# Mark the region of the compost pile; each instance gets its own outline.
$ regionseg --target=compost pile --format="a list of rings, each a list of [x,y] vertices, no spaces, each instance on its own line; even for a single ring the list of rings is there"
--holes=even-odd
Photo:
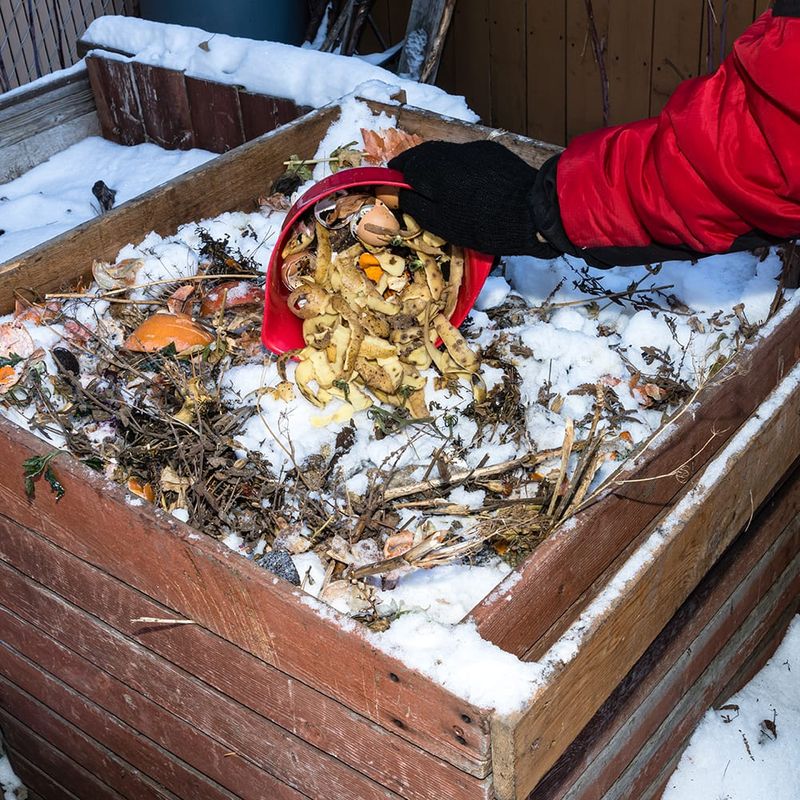
[[[643,342],[636,366],[626,355],[611,324],[592,322],[622,368],[583,383],[577,368],[567,390],[557,391],[535,350],[555,315],[573,309],[599,320],[608,306],[671,320],[681,316],[715,343],[699,376],[707,380],[756,329],[740,309],[702,319],[652,280],[658,267],[620,292],[610,293],[589,271],[569,266],[583,299],[558,303],[554,298],[565,279],[536,307],[512,292],[485,313],[477,312],[457,330],[449,322],[463,276],[463,252],[424,230],[398,210],[390,192],[353,191],[333,197],[302,220],[285,248],[282,274],[291,310],[302,319],[305,348],[277,358],[264,353],[260,344],[266,262],[290,198],[308,176],[309,164],[294,157],[255,210],[186,226],[169,240],[152,235],[142,245],[125,248],[115,263],[95,262],[92,285],[46,299],[20,292],[13,317],[0,324],[0,409],[53,444],[50,455],[18,465],[30,493],[50,488],[59,494],[58,455],[67,451],[131,491],[134,503],[149,502],[240,550],[245,556],[375,629],[384,630],[404,608],[391,600],[392,590],[416,570],[458,564],[486,570],[494,585],[560,523],[584,505],[621,460],[699,387],[686,380],[684,366],[663,348]],[[397,149],[415,142],[400,135],[365,131],[363,152],[348,145],[321,160],[350,167],[363,157],[384,163]]]
[[[485,388],[477,372],[480,362],[459,331],[449,321],[455,308],[464,273],[464,252],[421,228],[412,217],[404,213],[400,227],[397,190],[379,185],[372,194],[361,191],[343,192],[321,201],[298,224],[283,251],[282,280],[291,293],[287,301],[292,313],[301,318],[305,347],[297,354],[301,362],[294,375],[298,388],[311,403],[323,408],[333,396],[345,402],[334,417],[341,422],[374,404],[366,389],[385,405],[408,410],[414,420],[430,419],[424,389],[427,379],[420,373],[434,365],[443,380],[472,379],[477,402],[485,399]],[[438,338],[446,345],[445,353],[434,346]]]

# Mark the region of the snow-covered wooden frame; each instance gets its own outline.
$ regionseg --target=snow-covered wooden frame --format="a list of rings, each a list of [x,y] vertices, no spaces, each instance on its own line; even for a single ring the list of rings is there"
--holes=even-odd
[[[639,454],[593,504],[544,543],[470,615],[483,636],[518,656],[547,664],[546,675],[528,710],[505,718],[471,705],[371,645],[355,625],[333,612],[322,618],[300,591],[148,505],[132,505],[126,493],[65,455],[56,464],[67,493],[58,505],[43,491],[32,502],[24,494],[21,463],[47,449],[41,441],[0,418],[0,641],[0,719],[13,754],[42,797],[62,787],[81,797],[449,798],[455,800],[545,798],[656,797],[670,764],[703,706],[758,660],[758,644],[776,636],[800,584],[800,480],[794,470],[800,450],[800,309],[796,305],[695,397],[692,405]],[[89,274],[93,259],[113,258],[122,245],[154,230],[166,235],[185,222],[252,206],[291,152],[310,158],[339,108],[335,105],[312,112],[0,266],[0,313],[8,312],[19,287],[51,292]],[[379,107],[397,117],[400,127],[426,137],[461,141],[492,136],[537,166],[559,148],[399,105]],[[190,620],[193,624],[147,626],[141,616]]]

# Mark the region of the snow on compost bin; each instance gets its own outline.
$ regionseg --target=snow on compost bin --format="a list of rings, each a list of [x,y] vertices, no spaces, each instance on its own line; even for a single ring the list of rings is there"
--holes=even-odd
[[[352,406],[344,385],[323,414],[297,387],[298,362],[263,355],[259,339],[265,271],[289,202],[331,170],[360,163],[383,163],[393,119],[349,98],[311,161],[293,160],[253,213],[233,212],[183,225],[173,236],[150,235],[123,248],[113,262],[95,262],[91,287],[50,297],[45,305],[23,303],[0,324],[0,408],[7,417],[42,436],[57,451],[68,450],[129,488],[133,501],[155,503],[375,631],[392,650],[417,644],[420,665],[448,646],[446,634],[562,521],[573,515],[639,443],[644,441],[748,340],[775,308],[780,258],[738,254],[706,259],[698,264],[612,270],[599,274],[571,259],[508,258],[461,329],[468,347],[477,354],[482,390],[478,394],[456,375],[420,368],[425,415],[373,395],[364,411]],[[456,636],[509,662],[504,692],[481,696],[480,655],[461,681],[443,669],[442,680],[458,682],[465,697],[508,711],[522,703],[538,670],[482,642],[472,626],[462,626]],[[30,491],[58,490],[57,468],[48,460],[25,465]],[[351,243],[345,233],[332,261]]]
[[[587,340],[612,316],[611,344],[629,347],[628,359],[645,343],[622,339],[644,308],[631,307],[637,286],[653,302],[674,292],[708,329],[713,320],[729,324],[728,337],[747,338],[760,304],[751,288],[775,295],[765,316],[772,317],[596,490],[575,517],[548,532],[527,557],[470,614],[471,623],[451,624],[428,611],[431,601],[380,620],[352,619],[199,530],[202,488],[184,488],[192,508],[178,504],[187,447],[176,447],[169,493],[140,483],[136,497],[69,456],[0,418],[0,438],[9,465],[0,478],[0,571],[9,588],[2,602],[9,679],[25,689],[7,691],[3,680],[3,723],[11,750],[29,758],[36,735],[50,736],[52,765],[73,757],[115,786],[147,776],[181,796],[527,798],[535,785],[648,797],[679,746],[681,734],[782,619],[781,598],[790,598],[800,559],[792,561],[799,481],[791,479],[774,494],[800,446],[797,389],[769,409],[744,453],[727,451],[736,429],[762,411],[758,408],[796,363],[797,297],[788,301],[769,273],[778,268],[774,254],[760,263],[750,257],[716,262],[741,271],[731,284],[729,311],[709,301],[726,273],[706,272],[706,265],[670,270],[678,277],[672,290],[644,270],[613,270],[601,296],[572,272],[570,265],[510,259],[480,301],[482,334],[508,334],[512,366],[542,369],[551,359],[554,390],[570,389],[562,368],[571,369],[581,360],[549,346],[565,333],[563,312],[588,305]],[[45,292],[74,291],[84,301],[90,336],[65,347],[84,370],[88,390],[107,391],[130,364],[152,356],[110,346],[103,380],[92,383],[97,336],[91,329],[111,317],[133,333],[132,307],[142,306],[139,322],[168,310],[143,293],[154,286],[103,289],[104,301],[119,309],[91,309],[92,258],[101,285],[124,280],[139,268],[118,254],[136,258],[135,242],[156,256],[146,266],[154,277],[161,258],[184,291],[167,290],[173,304],[186,300],[186,284],[213,285],[205,258],[192,258],[186,245],[196,219],[210,226],[225,212],[257,211],[259,194],[270,198],[270,181],[287,169],[292,173],[275,187],[290,191],[287,182],[316,154],[329,158],[344,142],[331,130],[333,141],[318,145],[342,110],[346,118],[353,110],[327,107],[172,181],[8,266],[0,280],[3,311],[42,311]],[[365,522],[366,536],[378,542],[389,532],[384,514],[397,506],[484,490],[485,499],[508,505],[467,510],[511,519],[516,506],[527,519],[542,522],[537,498],[495,492],[510,477],[557,486],[566,424],[553,431],[552,461],[530,469],[539,442],[521,445],[516,469],[490,456],[483,469],[508,471],[499,477],[471,469],[446,476],[433,464],[428,480],[436,490],[398,497]],[[496,137],[536,167],[554,148],[498,131],[369,101],[369,109],[397,120],[399,130],[454,141]],[[175,376],[213,378],[200,354],[157,353],[134,423]],[[242,305],[210,319],[201,317],[202,303],[174,327],[177,348],[224,330],[224,345],[238,344],[236,330],[228,329]],[[76,755],[76,739],[52,733],[64,717],[132,765],[128,771],[108,770],[102,751]],[[231,475],[229,460],[208,477],[235,478],[241,502],[260,496],[258,482],[247,478],[260,453],[241,451],[243,473]],[[280,419],[266,402],[255,408],[259,389],[279,388],[279,380],[256,388],[250,408],[229,403],[235,449],[238,421],[260,413],[271,427]],[[53,683],[47,671],[133,728],[127,737]],[[525,391],[525,430],[536,417],[557,414],[561,400]],[[237,252],[220,252],[239,288],[213,287],[244,298],[259,281],[236,270]],[[677,521],[670,511],[704,471],[715,478]],[[190,390],[196,430],[206,432],[219,407]],[[323,413],[301,404],[288,407],[293,439],[308,434],[310,416]],[[328,504],[332,485],[353,481],[336,464],[321,493],[309,499]],[[642,407],[634,387],[629,412],[662,423],[663,412]],[[163,434],[197,444],[179,421],[164,419]],[[583,454],[568,457],[561,491],[570,491]],[[275,247],[274,235],[254,255],[252,234],[231,242],[258,261],[261,249]],[[183,393],[173,394],[168,412],[189,418]],[[384,120],[358,120],[388,145]],[[150,504],[148,494],[182,518],[193,514],[191,527]],[[262,217],[290,200],[278,194],[262,204]],[[323,540],[340,520],[326,518],[314,529]],[[515,334],[535,323],[535,335],[520,349]],[[466,326],[484,373],[487,353]],[[365,499],[350,492],[354,525]],[[437,524],[442,506],[416,509]],[[259,505],[267,539],[278,532]],[[577,762],[583,727],[592,745]],[[358,429],[375,423],[361,412],[353,415]],[[493,541],[481,556],[502,557]],[[619,397],[634,375],[611,387]],[[291,467],[279,479],[295,490]],[[349,161],[362,142],[339,151]],[[577,417],[577,443],[589,432]],[[659,702],[686,694],[677,708]],[[601,608],[589,604],[595,595],[609,599]],[[602,307],[621,300],[618,316]],[[239,515],[238,503],[219,507]],[[598,431],[608,427],[608,414],[598,421]],[[722,471],[713,463],[725,451]]]

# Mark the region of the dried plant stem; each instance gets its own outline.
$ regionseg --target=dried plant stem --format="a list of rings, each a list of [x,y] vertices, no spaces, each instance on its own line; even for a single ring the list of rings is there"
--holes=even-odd
[[[111,302],[110,298],[126,292],[158,286],[190,282],[199,282],[208,280],[258,278],[263,276],[259,273],[245,273],[221,274],[208,274],[189,276],[182,276],[165,279],[161,279],[140,284],[131,285],[109,290],[100,294],[93,294],[86,292],[58,293],[50,293],[45,295],[45,300],[56,299],[85,299],[106,300]],[[157,302],[153,300],[143,302]]]
[[[561,455],[563,448],[555,448],[550,450],[529,453],[511,460],[470,470],[454,472],[446,479],[432,479],[402,486],[387,489],[383,496],[384,501],[390,501],[411,495],[455,485],[470,480],[478,480],[499,475],[523,467],[530,467]],[[582,450],[587,444],[587,440],[581,440],[574,443],[573,451]]]
[[[158,617],[140,617],[129,620],[133,623],[161,624],[170,625],[174,625],[197,624],[194,620],[184,619],[156,618]]]
[[[565,428],[564,439],[561,451],[561,458],[558,475],[556,480],[547,513],[548,516],[552,516],[554,512],[560,496],[560,489],[566,475],[569,459],[572,452],[574,441],[574,422],[571,418],[567,418]]]
[[[628,290],[604,294],[601,299],[611,300],[620,298],[631,297],[635,294],[643,294],[652,292],[663,291],[668,289],[675,288],[673,284]],[[539,307],[542,310],[548,310],[558,308],[589,305],[597,301],[598,297],[591,297],[580,299],[547,304]]]

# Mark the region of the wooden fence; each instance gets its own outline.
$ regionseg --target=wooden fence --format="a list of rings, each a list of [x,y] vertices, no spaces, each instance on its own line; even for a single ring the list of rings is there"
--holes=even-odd
[[[604,123],[600,76],[592,44],[585,0],[458,0],[436,83],[449,91],[464,95],[485,123],[560,144],[581,133],[600,127]],[[608,76],[609,124],[631,121],[657,113],[680,81],[706,72],[718,65],[721,52],[727,54],[734,39],[769,5],[768,0],[592,0],[594,18]],[[372,16],[387,41],[396,42],[403,36],[410,3],[406,0],[377,0]],[[380,46],[374,34],[366,32],[360,50],[366,53]]]
[[[106,14],[133,14],[138,6],[137,0],[0,0],[0,93],[72,64],[78,59],[76,44],[88,25],[97,17]]]

